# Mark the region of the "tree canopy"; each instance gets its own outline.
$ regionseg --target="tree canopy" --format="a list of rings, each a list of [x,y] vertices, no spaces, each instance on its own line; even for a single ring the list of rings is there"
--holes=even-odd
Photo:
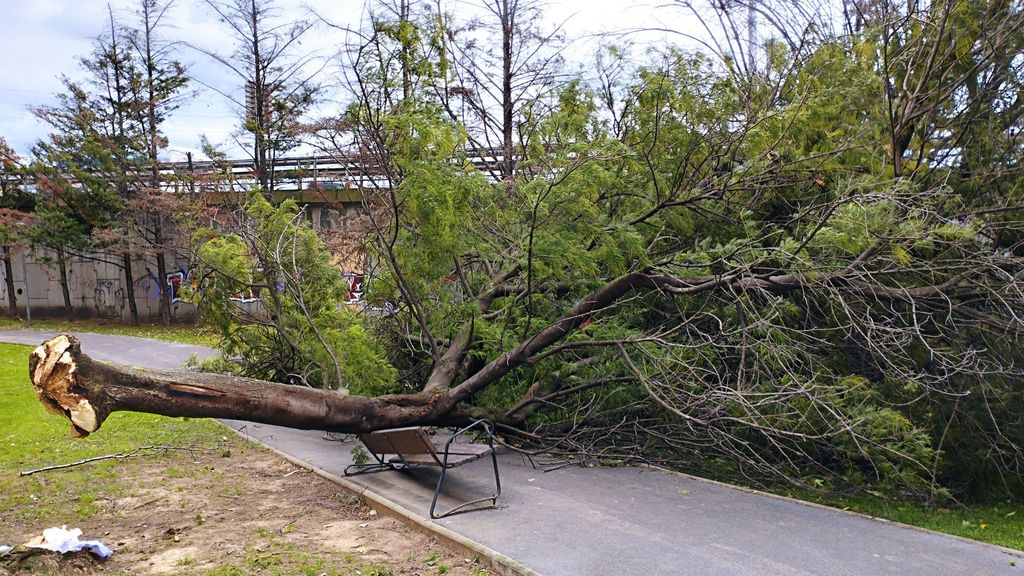
[[[375,25],[354,54],[349,80],[356,98],[341,123],[351,135],[350,145],[381,161],[385,182],[364,201],[372,223],[370,301],[397,303],[397,313],[371,322],[387,342],[406,389],[448,394],[464,413],[490,415],[514,438],[601,458],[651,458],[760,478],[780,476],[813,485],[883,483],[924,494],[961,493],[987,486],[1020,489],[1022,392],[1016,343],[1021,331],[1020,159],[1022,13],[1013,3],[951,0],[923,5],[879,5],[864,12],[860,28],[844,35],[807,32],[801,39],[768,39],[744,62],[711,52],[668,49],[593,80],[571,77],[545,89],[512,110],[517,171],[495,178],[475,169],[474,130],[446,99],[459,84],[441,38],[455,38],[442,17]],[[621,49],[609,47],[598,70],[628,58]],[[501,71],[492,66],[491,86],[500,86]]]

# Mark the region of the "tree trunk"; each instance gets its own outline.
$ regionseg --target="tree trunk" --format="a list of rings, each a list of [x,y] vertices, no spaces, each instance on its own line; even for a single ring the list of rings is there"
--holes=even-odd
[[[6,287],[8,298],[9,309],[11,317],[17,317],[17,304],[14,281],[13,274],[12,258],[10,246],[6,245],[3,248],[3,256]]]
[[[512,93],[512,83],[514,78],[512,37],[514,28],[514,19],[518,16],[515,12],[517,8],[510,8],[508,0],[503,0],[501,7],[502,44],[502,60],[503,64],[502,77],[502,139],[503,157],[502,168],[504,180],[512,181],[515,169],[514,145],[513,141],[514,125],[513,116],[515,104]]]
[[[270,114],[271,87],[267,81],[264,58],[261,54],[261,33],[262,21],[260,17],[261,11],[255,0],[251,0],[249,8],[250,28],[250,46],[252,61],[254,100],[254,148],[253,152],[254,168],[260,187],[260,191],[269,201],[272,197],[273,190],[269,176],[267,134],[268,136],[268,122]]]
[[[85,436],[98,430],[108,415],[116,411],[136,411],[176,417],[208,417],[238,419],[300,429],[312,429],[348,433],[355,433],[402,426],[443,424],[452,422],[453,396],[446,392],[388,396],[373,398],[341,395],[335,392],[280,384],[227,375],[178,371],[153,371],[96,362],[81,352],[79,341],[72,335],[59,335],[36,348],[30,356],[29,371],[38,398],[49,411],[65,416],[71,422],[73,436]]]
[[[129,252],[125,252],[123,256],[123,265],[126,282],[126,286],[125,290],[129,308],[131,321],[131,325],[139,325],[139,320],[137,306],[135,298],[134,285],[134,280],[132,268],[131,257]]]
[[[98,363],[81,353],[79,340],[69,335],[60,335],[36,348],[30,358],[30,373],[38,397],[51,411],[64,415],[72,422],[74,435],[84,436],[97,430],[108,415],[115,411],[135,411],[178,417],[205,417],[237,419],[295,428],[354,433],[404,426],[460,423],[465,420],[455,409],[457,405],[530,360],[533,356],[571,332],[595,313],[631,290],[658,284],[654,277],[638,272],[622,276],[594,291],[575,305],[566,315],[514,349],[495,358],[471,377],[453,387],[441,386],[415,394],[383,396],[372,398],[344,395],[335,392],[280,384],[228,375],[175,371],[155,371]]]
[[[160,98],[157,92],[157,80],[156,76],[157,62],[153,52],[154,43],[152,35],[155,25],[159,20],[159,15],[154,22],[151,10],[160,7],[143,2],[141,6],[144,28],[144,59],[147,71],[147,98],[146,103],[150,174],[150,194],[160,195],[161,191],[161,183],[158,156],[160,144],[159,122],[157,118],[157,109]],[[167,272],[163,233],[163,215],[158,209],[151,213],[153,220],[153,244],[155,248],[159,291],[159,307],[162,326],[169,326],[171,321],[171,304],[169,286],[167,280]],[[188,162],[191,166],[191,156]]]
[[[154,225],[154,242],[156,250],[157,276],[157,280],[159,287],[159,303],[161,322],[163,326],[169,326],[171,322],[171,305],[169,285],[167,278],[167,274],[166,259],[163,246],[162,223],[160,214],[153,214],[156,221]]]
[[[67,276],[65,255],[63,249],[57,249],[57,259],[60,276],[60,285],[62,293],[66,318],[73,319],[73,313]],[[30,298],[26,289],[26,298]],[[27,287],[27,278],[26,285]]]

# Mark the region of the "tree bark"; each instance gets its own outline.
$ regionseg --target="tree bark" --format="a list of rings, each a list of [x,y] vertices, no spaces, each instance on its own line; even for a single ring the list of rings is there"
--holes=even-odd
[[[513,35],[515,20],[518,16],[514,7],[510,8],[508,0],[502,0],[501,6],[502,48],[502,151],[503,157],[502,168],[504,180],[512,181],[515,169],[514,144],[513,140],[514,130],[514,112],[515,104],[512,93],[512,84],[515,74],[513,70]]]
[[[125,286],[125,291],[129,307],[131,324],[136,326],[139,325],[139,320],[136,299],[135,301],[134,279],[133,275],[131,257],[130,253],[126,251],[123,256],[123,263],[124,273],[126,281]]]
[[[157,116],[157,109],[161,98],[158,94],[156,73],[158,62],[153,52],[154,42],[152,34],[160,16],[155,19],[151,11],[156,6],[143,2],[141,6],[143,17],[144,51],[143,55],[146,66],[147,89],[146,112],[146,127],[148,134],[148,140],[150,171],[150,194],[161,194],[161,182],[158,157],[160,142],[159,122]],[[171,321],[171,304],[168,281],[163,233],[163,214],[158,210],[152,212],[153,224],[153,243],[156,250],[156,257],[159,292],[159,308],[162,326],[169,326]]]
[[[156,246],[157,280],[159,287],[159,307],[162,326],[169,326],[171,322],[171,304],[169,284],[167,280],[167,270],[165,254],[163,250],[163,242],[161,226],[158,222],[154,231],[154,241]],[[158,214],[154,216],[159,220],[162,217]]]
[[[98,430],[108,415],[116,411],[136,411],[175,417],[207,417],[237,419],[301,429],[312,429],[346,433],[356,433],[402,426],[443,424],[452,422],[453,395],[446,393],[425,393],[371,398],[342,395],[335,392],[280,384],[228,375],[175,371],[147,370],[97,362],[81,352],[79,341],[72,335],[59,335],[36,348],[30,356],[29,371],[37,396],[49,411],[66,417],[72,423],[72,436],[83,437]]]
[[[3,248],[3,255],[5,278],[10,315],[17,318],[17,304],[14,281],[13,274],[11,247],[6,244]]]
[[[60,277],[60,285],[62,293],[66,317],[71,320],[73,316],[73,311],[70,296],[65,257],[64,249],[56,249],[57,259]],[[26,299],[30,297],[26,289]],[[27,288],[27,277],[26,279],[26,286]]]

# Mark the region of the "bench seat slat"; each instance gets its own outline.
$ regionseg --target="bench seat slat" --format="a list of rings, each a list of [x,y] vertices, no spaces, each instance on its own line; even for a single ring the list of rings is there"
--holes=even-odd
[[[445,449],[444,445],[438,445],[433,443],[422,428],[409,428],[384,430],[360,435],[359,438],[371,453],[380,454],[425,455],[429,461],[431,453],[443,454]],[[450,445],[449,455],[463,455],[484,456],[491,452],[492,448],[486,445],[461,442],[455,442]]]
[[[435,449],[423,428],[404,428],[398,429],[385,430],[359,435],[360,439],[370,452],[377,454],[431,454]]]
[[[392,463],[397,464],[403,462],[409,465],[438,466],[438,460],[443,460],[443,455],[439,454],[436,461],[432,455],[426,454],[419,455],[406,455],[401,459],[396,457],[391,459]],[[456,467],[461,465],[478,459],[487,454],[451,454],[450,452],[447,463],[449,468]]]
[[[493,450],[490,446],[483,444],[477,444],[453,442],[450,446],[449,451],[449,459],[453,455],[469,455],[484,456],[490,454]],[[434,446],[438,454],[443,456],[444,450],[443,445]]]

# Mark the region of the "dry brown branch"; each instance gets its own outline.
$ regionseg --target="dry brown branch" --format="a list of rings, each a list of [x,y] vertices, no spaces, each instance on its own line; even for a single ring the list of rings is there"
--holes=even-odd
[[[170,450],[185,450],[191,452],[196,450],[192,448],[158,445],[145,445],[137,448],[128,452],[103,455],[92,457],[69,463],[64,464],[47,466],[26,471],[20,472],[18,476],[28,476],[43,472],[70,468],[94,462],[111,459],[126,459],[140,454],[146,452],[155,452],[159,451],[166,452]]]

